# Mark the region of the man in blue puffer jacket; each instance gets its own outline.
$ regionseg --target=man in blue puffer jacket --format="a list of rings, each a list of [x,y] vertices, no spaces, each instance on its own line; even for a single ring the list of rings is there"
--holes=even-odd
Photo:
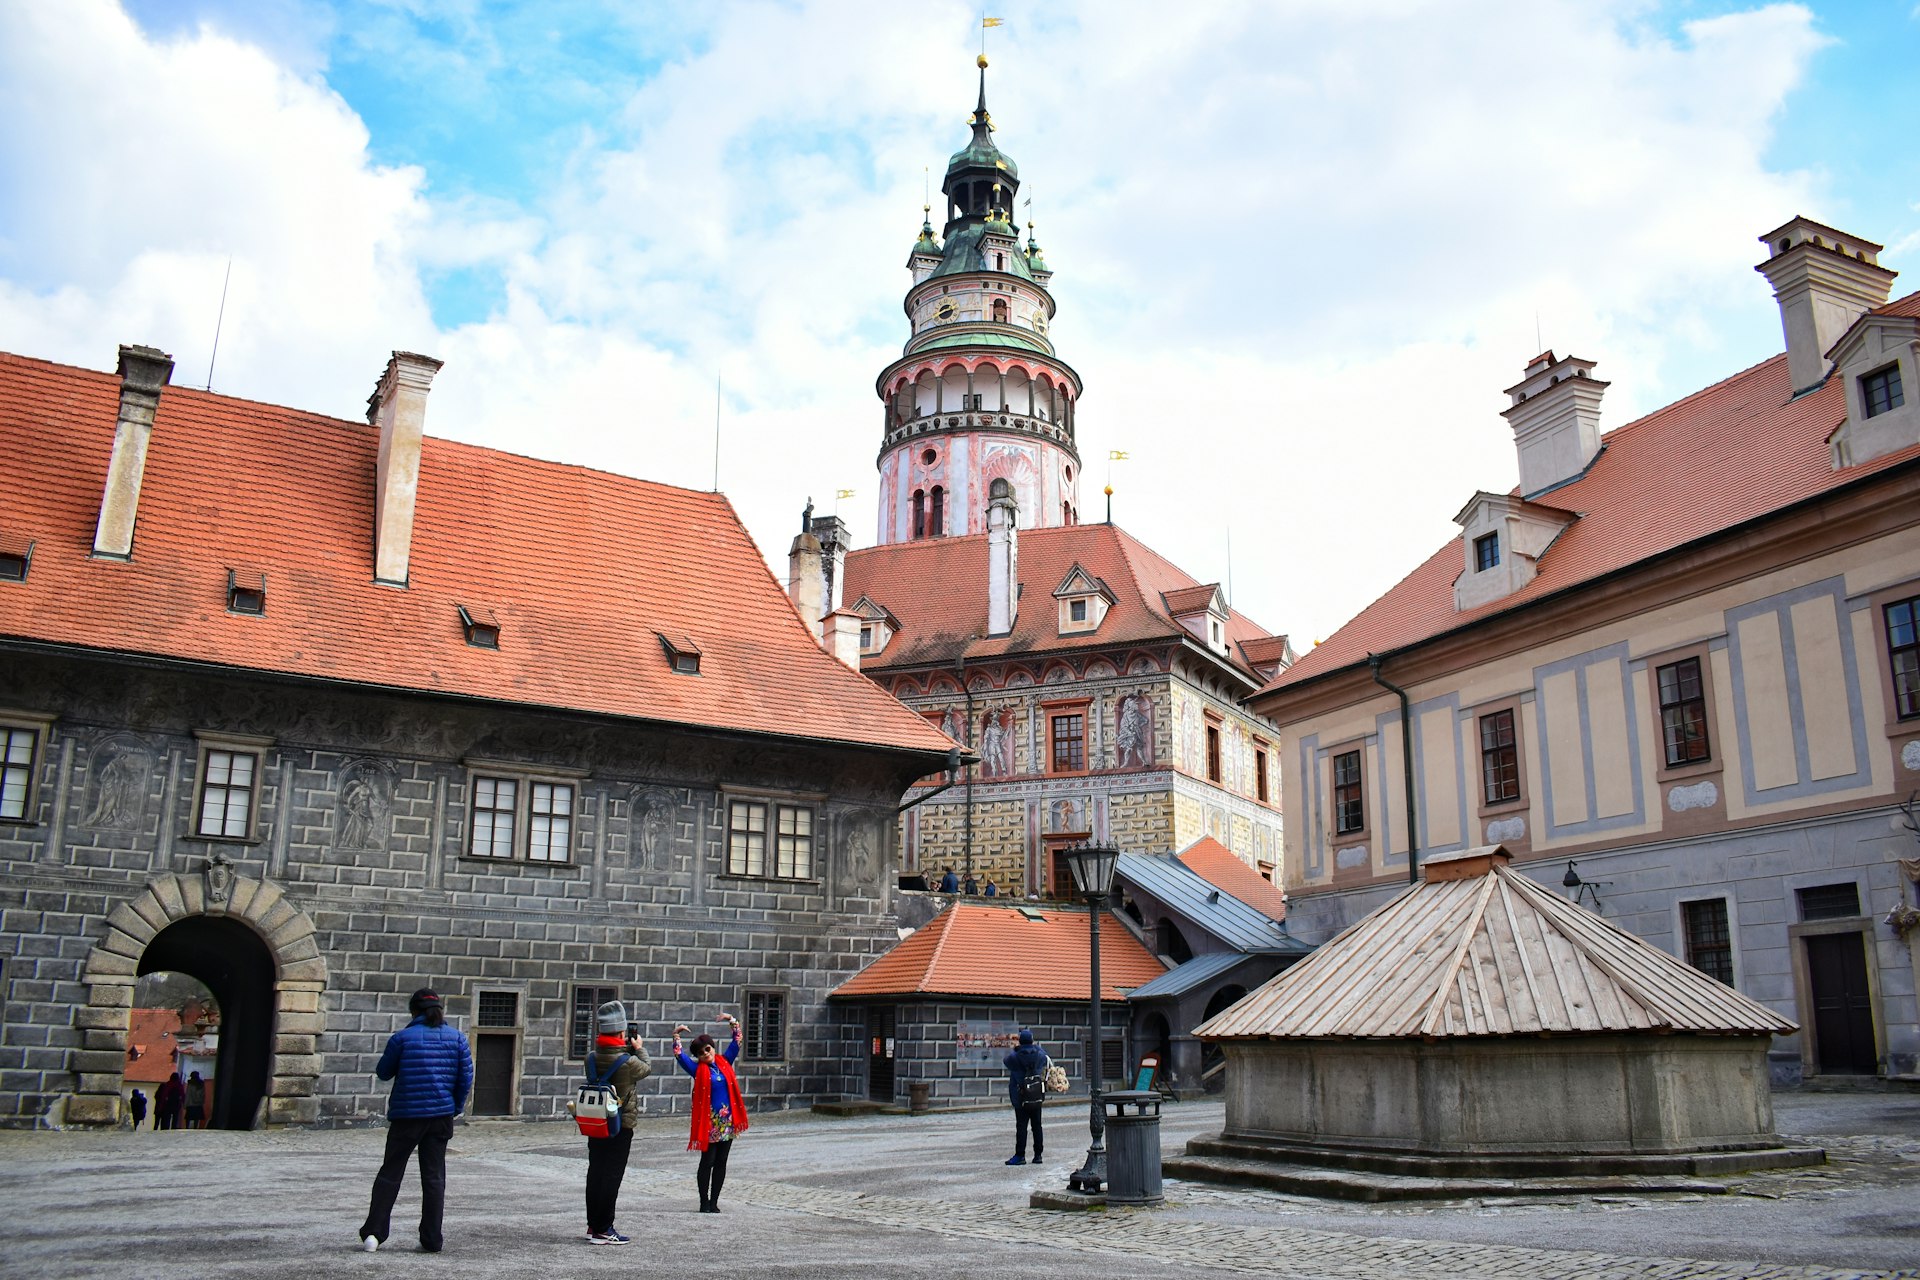
[[[1043,1116],[1044,1074],[1049,1064],[1048,1055],[1036,1045],[1031,1030],[1022,1028],[1019,1033],[1017,1047],[1002,1059],[1009,1074],[1009,1088],[1016,1119],[1016,1148],[1014,1156],[1006,1161],[1007,1166],[1027,1164],[1026,1150],[1029,1128],[1033,1139],[1033,1164],[1042,1164],[1044,1141]]]
[[[375,1070],[379,1079],[394,1081],[389,1104],[389,1131],[383,1162],[373,1185],[368,1215],[359,1233],[363,1250],[373,1252],[388,1238],[392,1211],[412,1152],[418,1147],[422,1202],[419,1236],[422,1251],[439,1253],[443,1245],[442,1223],[445,1193],[445,1156],[452,1134],[454,1117],[463,1112],[474,1072],[466,1036],[445,1023],[440,996],[424,987],[410,997],[411,1024],[391,1037]]]

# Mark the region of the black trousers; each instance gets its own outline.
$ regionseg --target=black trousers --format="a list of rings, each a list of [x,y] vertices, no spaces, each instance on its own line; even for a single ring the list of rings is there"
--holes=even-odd
[[[607,1138],[588,1138],[588,1167],[585,1190],[585,1201],[589,1234],[603,1234],[614,1229],[618,1197],[628,1162],[633,1138],[633,1129],[623,1128],[617,1135]]]
[[[384,1244],[390,1234],[392,1210],[403,1182],[409,1158],[417,1147],[422,1197],[419,1237],[422,1249],[438,1253],[443,1245],[442,1227],[446,1181],[446,1150],[453,1132],[453,1116],[390,1119],[383,1162],[373,1184],[368,1215],[359,1233],[363,1237],[371,1235]]]
[[[717,1204],[726,1175],[726,1170],[732,1140],[711,1142],[701,1155],[696,1175],[696,1182],[702,1205]]]
[[[1042,1157],[1044,1145],[1043,1120],[1043,1103],[1016,1103],[1014,1108],[1016,1121],[1016,1157],[1025,1157],[1029,1126],[1032,1133],[1034,1159],[1038,1161]]]

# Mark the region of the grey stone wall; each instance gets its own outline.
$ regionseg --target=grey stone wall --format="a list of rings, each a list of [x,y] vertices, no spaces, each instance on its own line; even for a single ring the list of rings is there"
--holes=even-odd
[[[4,1037],[0,1039],[0,1124],[34,1123],[75,1086],[88,956],[110,935],[105,916],[165,873],[197,876],[216,852],[241,876],[276,886],[310,919],[325,968],[315,1119],[347,1123],[383,1114],[386,1090],[372,1074],[386,1037],[406,1023],[406,994],[429,983],[444,992],[455,1022],[471,1031],[472,996],[485,987],[520,996],[517,1114],[553,1116],[572,1092],[567,1027],[575,984],[617,987],[647,1032],[657,1071],[645,1089],[650,1110],[685,1109],[686,1080],[664,1062],[664,1037],[676,1020],[709,1028],[718,1009],[738,1011],[749,988],[784,991],[789,1005],[785,1061],[744,1065],[749,1096],[764,1106],[799,1105],[864,1089],[860,1034],[824,997],[893,942],[894,809],[915,765],[903,755],[529,712],[521,709],[10,653],[0,665],[0,707],[54,716],[41,744],[31,819],[0,825],[0,955],[4,955]],[[566,772],[577,784],[570,865],[466,858],[471,758]],[[790,793],[814,808],[814,877],[804,880],[749,879],[725,875],[726,788]],[[196,732],[267,737],[251,839],[213,842],[190,835],[201,751]]]
[[[956,1050],[957,1025],[964,1021],[1006,1021],[1032,1029],[1037,1044],[1067,1071],[1072,1086],[1066,1096],[1087,1097],[1087,1042],[1088,1008],[1085,1002],[989,1002],[918,1000],[896,1004],[895,1090],[892,1102],[907,1105],[909,1082],[928,1082],[933,1107],[1008,1101],[1006,1072],[997,1062],[991,1068],[962,1065]],[[1111,1001],[1103,1009],[1106,1039],[1125,1044],[1127,1008]],[[866,1047],[857,1040],[851,1047],[861,1074],[860,1096],[866,1096]],[[865,1004],[853,1015],[856,1038],[865,1023]]]

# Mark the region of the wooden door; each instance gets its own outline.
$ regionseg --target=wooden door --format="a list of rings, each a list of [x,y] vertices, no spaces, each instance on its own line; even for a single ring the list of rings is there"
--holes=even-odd
[[[1863,936],[1855,931],[1805,937],[1809,982],[1812,996],[1816,1069],[1823,1074],[1876,1074],[1877,1060]]]
[[[516,1039],[515,1034],[483,1033],[476,1035],[473,1095],[473,1114],[477,1116],[505,1116],[513,1114],[513,1085]]]
[[[869,1048],[869,1098],[876,1101],[893,1102],[895,1095],[894,1055],[895,1051],[895,1012],[892,1006],[871,1006],[867,1012],[867,1025]]]

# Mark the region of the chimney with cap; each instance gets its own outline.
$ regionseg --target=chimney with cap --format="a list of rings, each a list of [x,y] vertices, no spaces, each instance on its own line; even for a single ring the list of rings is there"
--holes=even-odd
[[[804,530],[795,537],[790,547],[788,591],[790,600],[803,622],[818,640],[823,639],[822,626],[823,616],[827,611],[824,605],[826,582],[822,569],[823,553],[821,542],[813,533]]]
[[[1506,389],[1512,406],[1501,413],[1512,429],[1518,457],[1520,494],[1528,498],[1580,476],[1601,449],[1600,404],[1607,383],[1590,377],[1595,362],[1570,356],[1561,358],[1548,349],[1527,364],[1522,381]]]
[[[1827,374],[1827,352],[1864,312],[1886,304],[1896,272],[1878,265],[1877,256],[1882,246],[1799,216],[1762,237],[1770,257],[1755,267],[1772,285],[1781,313],[1792,390],[1796,395],[1820,384]]]
[[[408,579],[411,536],[416,505],[425,405],[431,381],[444,362],[419,354],[395,351],[368,405],[368,419],[379,431],[374,522],[375,555],[374,578],[379,583],[406,586]]]
[[[96,530],[93,555],[122,561],[131,559],[132,543],[148,447],[161,393],[170,381],[174,358],[151,347],[140,345],[121,345],[118,354],[118,374],[122,381],[114,440]]]
[[[1001,636],[1010,632],[1017,614],[1019,583],[1017,568],[1017,502],[1010,482],[1003,477],[991,481],[988,515],[988,542],[989,636]]]

